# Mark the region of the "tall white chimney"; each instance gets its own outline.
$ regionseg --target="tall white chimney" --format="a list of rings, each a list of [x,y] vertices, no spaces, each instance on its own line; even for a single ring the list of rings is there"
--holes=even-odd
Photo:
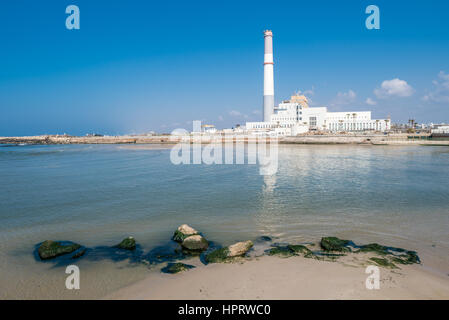
[[[272,39],[273,35],[271,30],[265,30],[264,33],[264,83],[263,112],[263,121],[266,122],[270,121],[271,116],[274,111],[274,90],[273,55],[273,44]]]

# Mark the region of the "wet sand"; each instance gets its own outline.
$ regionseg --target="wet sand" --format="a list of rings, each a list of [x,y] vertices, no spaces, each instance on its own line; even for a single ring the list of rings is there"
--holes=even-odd
[[[422,265],[405,265],[398,269],[389,269],[380,267],[380,289],[367,289],[365,283],[369,274],[365,273],[366,266],[360,257],[349,257],[336,262],[320,261],[298,257],[283,258],[264,256],[248,261],[244,260],[232,263],[201,265],[198,261],[193,260],[186,263],[195,264],[197,268],[178,274],[153,273],[145,279],[127,287],[121,289],[104,298],[109,299],[267,299],[449,299],[449,276],[440,275],[430,272]]]

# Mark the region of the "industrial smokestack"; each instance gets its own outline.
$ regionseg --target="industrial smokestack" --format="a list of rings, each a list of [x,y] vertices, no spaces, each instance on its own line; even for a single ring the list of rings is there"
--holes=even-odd
[[[273,35],[271,30],[265,30],[264,33],[264,87],[263,112],[264,116],[263,121],[266,122],[270,121],[270,118],[274,111],[274,90],[273,55],[273,46],[272,39]]]

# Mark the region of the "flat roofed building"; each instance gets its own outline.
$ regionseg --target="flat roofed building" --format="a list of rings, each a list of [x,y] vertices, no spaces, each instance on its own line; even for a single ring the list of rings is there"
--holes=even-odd
[[[390,130],[390,119],[371,119],[371,111],[330,112],[328,112],[326,107],[322,107],[312,108],[308,106],[308,102],[306,96],[294,95],[290,100],[284,101],[274,108],[274,112],[270,117],[270,121],[260,122],[246,122],[246,129],[250,132],[265,132],[269,135],[276,131],[280,135],[295,135],[309,131],[314,130],[337,132],[378,131],[385,131]],[[275,130],[280,128],[286,128],[291,130]]]

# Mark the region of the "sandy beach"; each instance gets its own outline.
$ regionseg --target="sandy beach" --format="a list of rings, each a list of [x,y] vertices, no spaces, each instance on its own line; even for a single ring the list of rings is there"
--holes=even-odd
[[[175,275],[153,273],[143,280],[119,290],[104,298],[109,299],[262,299],[449,299],[449,277],[432,273],[422,265],[407,265],[397,269],[380,268],[380,289],[367,290],[365,282],[369,274],[365,273],[365,267],[360,257],[346,257],[338,262],[319,261],[300,257],[283,258],[264,256],[248,261],[244,260],[232,263],[202,265],[197,261],[187,262],[197,266],[197,268]]]

